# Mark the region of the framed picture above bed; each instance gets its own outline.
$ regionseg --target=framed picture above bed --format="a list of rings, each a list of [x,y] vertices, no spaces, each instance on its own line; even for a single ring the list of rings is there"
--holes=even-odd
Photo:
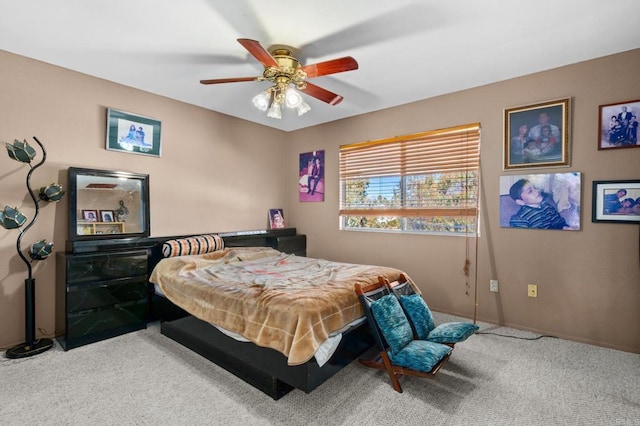
[[[107,111],[107,128],[106,149],[109,150],[160,157],[161,153],[161,122],[156,119],[108,108]]]
[[[323,202],[325,198],[324,164],[325,154],[325,150],[319,150],[300,154],[299,165],[299,183],[298,187],[299,195],[299,201],[304,202]]]
[[[557,100],[504,109],[504,170],[517,169],[547,167],[569,166],[569,110],[570,98]]]

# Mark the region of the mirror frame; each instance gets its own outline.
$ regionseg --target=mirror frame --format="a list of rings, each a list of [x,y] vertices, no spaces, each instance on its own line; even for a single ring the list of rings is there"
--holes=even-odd
[[[68,170],[68,186],[69,190],[68,195],[69,199],[68,232],[70,241],[97,240],[107,239],[140,238],[149,237],[150,232],[149,174],[143,174],[119,171],[70,167]],[[92,176],[123,179],[133,179],[141,182],[141,189],[140,200],[142,221],[141,232],[128,232],[112,234],[78,234],[77,230],[78,216],[78,176]]]

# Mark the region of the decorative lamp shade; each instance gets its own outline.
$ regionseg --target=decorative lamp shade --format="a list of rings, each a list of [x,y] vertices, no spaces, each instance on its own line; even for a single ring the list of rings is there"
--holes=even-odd
[[[300,104],[296,107],[298,116],[300,116],[311,110],[310,106],[303,100],[302,100]]]
[[[27,220],[26,216],[24,216],[17,208],[12,208],[8,206],[5,206],[4,210],[0,212],[0,224],[6,229],[14,229],[18,228],[24,224]]]
[[[281,119],[282,116],[280,103],[277,102],[273,102],[267,113],[267,117],[272,118]]]
[[[47,243],[44,239],[35,243],[31,246],[29,254],[32,259],[37,260],[42,260],[47,258],[53,251],[54,243],[52,242]]]
[[[271,101],[271,93],[268,91],[263,91],[257,95],[252,99],[253,105],[257,108],[262,111],[266,111]]]
[[[285,102],[287,107],[291,108],[295,108],[299,106],[302,102],[303,101],[301,95],[297,93],[295,89],[291,87],[289,87],[285,92]]]
[[[45,187],[41,187],[39,191],[39,196],[41,200],[56,202],[61,200],[65,193],[65,192],[62,188],[62,186],[56,183],[53,183]]]
[[[7,150],[10,157],[15,160],[26,163],[30,163],[36,155],[36,151],[25,141],[14,140],[13,144],[6,143]]]

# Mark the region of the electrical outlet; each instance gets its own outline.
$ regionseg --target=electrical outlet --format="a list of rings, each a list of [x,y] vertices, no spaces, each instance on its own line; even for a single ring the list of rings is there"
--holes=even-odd
[[[537,298],[537,285],[533,284],[529,284],[528,287],[528,297],[535,298]]]
[[[498,280],[490,280],[490,291],[493,292],[498,292],[499,290]]]

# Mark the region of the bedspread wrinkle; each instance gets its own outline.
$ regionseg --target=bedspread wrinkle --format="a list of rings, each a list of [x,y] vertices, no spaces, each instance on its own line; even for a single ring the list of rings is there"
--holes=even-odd
[[[202,255],[167,258],[160,261],[152,272],[150,281],[158,285],[167,298],[191,314],[203,320],[240,334],[256,344],[278,350],[288,358],[289,365],[299,365],[309,360],[323,341],[331,334],[363,315],[354,287],[357,282],[364,285],[376,282],[379,275],[396,280],[402,271],[388,267],[343,263],[286,254],[267,247],[246,247],[242,248],[230,248]]]

